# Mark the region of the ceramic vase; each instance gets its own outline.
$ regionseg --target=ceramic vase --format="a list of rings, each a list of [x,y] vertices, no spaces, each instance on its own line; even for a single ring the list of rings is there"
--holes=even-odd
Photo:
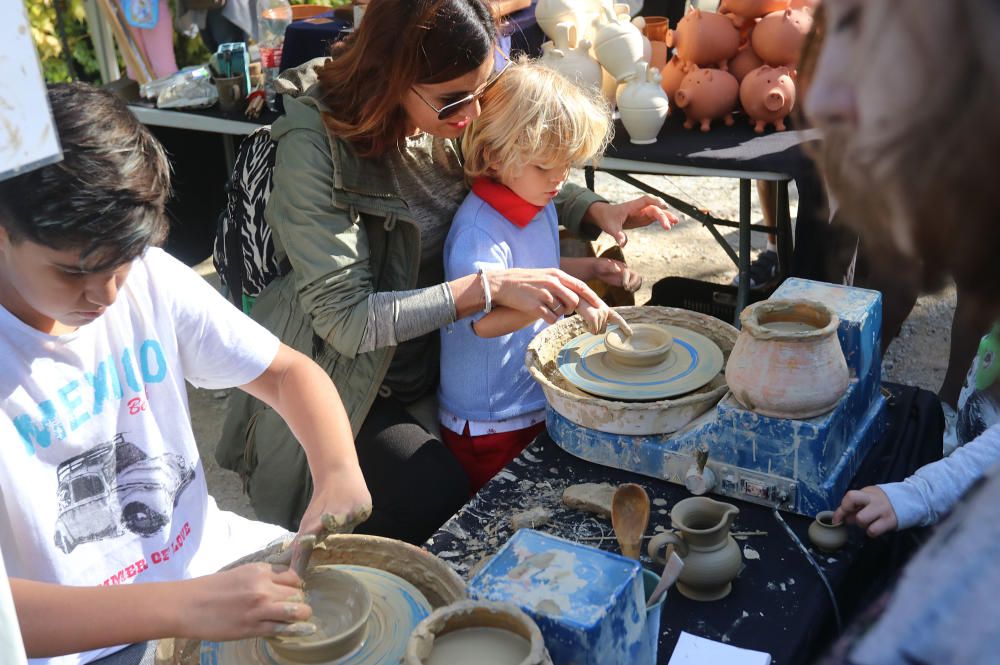
[[[797,65],[804,41],[812,26],[812,16],[808,11],[787,9],[769,14],[760,20],[754,28],[751,37],[751,46],[760,58],[767,64],[773,67],[784,66],[794,69]]]
[[[545,646],[541,631],[533,620],[518,607],[508,603],[465,600],[437,609],[424,619],[411,633],[403,660],[403,665],[425,665],[429,663],[447,665],[463,665],[467,663],[517,663],[521,665],[553,665]]]
[[[629,135],[631,143],[646,144],[654,143],[666,119],[669,108],[669,101],[660,84],[660,74],[658,70],[650,68],[645,61],[640,61],[633,69],[634,75],[617,92],[617,103],[622,122]]]
[[[811,523],[807,533],[810,540],[815,547],[821,551],[831,553],[841,548],[847,541],[848,536],[846,526],[842,523],[833,523],[834,511],[822,511],[816,515],[813,523]]]
[[[579,85],[600,90],[603,82],[603,72],[600,64],[589,55],[591,44],[586,40],[577,40],[577,27],[571,23],[562,23],[557,26],[555,39],[542,45],[543,54],[539,60],[541,64],[558,72]]]
[[[636,63],[641,60],[643,52],[643,37],[638,28],[627,20],[620,21],[615,15],[605,12],[603,23],[595,23],[596,33],[594,44],[594,51],[597,59],[617,82],[621,82],[635,72]]]
[[[849,379],[848,369],[837,333],[840,319],[822,303],[805,300],[767,300],[755,304],[743,310],[740,317],[742,328],[727,363],[726,380],[735,399],[746,409],[771,417],[790,419],[806,419],[828,412],[835,406],[848,387]]]
[[[651,558],[661,564],[666,563],[664,548],[672,544],[676,552],[684,561],[684,567],[676,584],[678,591],[692,600],[705,601],[719,600],[730,593],[733,581],[742,568],[742,557],[740,549],[730,533],[732,522],[739,513],[737,506],[704,497],[691,497],[678,502],[670,512],[673,530],[659,534],[650,540],[648,551]]]
[[[557,26],[561,23],[569,22],[579,26],[583,17],[577,11],[579,4],[571,0],[538,0],[535,9],[536,22],[546,35],[552,40],[556,39]]]

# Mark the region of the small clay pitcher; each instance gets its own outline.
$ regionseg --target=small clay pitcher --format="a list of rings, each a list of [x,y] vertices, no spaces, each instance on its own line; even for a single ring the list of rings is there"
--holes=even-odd
[[[224,113],[231,113],[242,110],[245,106],[247,94],[247,81],[246,76],[240,76],[224,78],[214,78],[213,81],[216,87],[218,94],[219,108]]]
[[[633,75],[618,90],[616,100],[622,122],[629,135],[631,142],[635,144],[654,144],[668,114],[669,102],[666,93],[662,90],[659,70],[650,68],[645,61],[641,61],[633,66]]]
[[[849,373],[838,336],[839,318],[822,303],[806,300],[765,300],[744,309],[740,318],[742,328],[727,363],[726,379],[733,396],[746,409],[771,417],[790,419],[806,419],[826,413],[835,406],[848,387]]]
[[[814,522],[810,525],[807,532],[810,540],[815,547],[821,551],[831,553],[841,548],[847,541],[847,527],[841,522],[833,523],[834,511],[822,511],[816,515]]]
[[[410,636],[402,665],[463,665],[474,662],[480,665],[553,665],[541,633],[534,621],[517,606],[507,603],[465,600],[439,608],[418,624]]]
[[[719,600],[730,593],[733,579],[738,575],[742,566],[742,555],[739,547],[730,534],[731,524],[740,511],[736,506],[704,497],[692,497],[676,503],[670,513],[673,530],[653,536],[648,546],[648,553],[653,560],[663,565],[667,561],[662,550],[668,545],[673,545],[677,554],[684,559],[684,567],[676,584],[678,591],[692,600],[705,601]]]
[[[626,16],[620,18],[606,10],[604,16],[595,21],[596,35],[593,48],[596,58],[618,83],[635,74],[636,64],[643,58],[644,38],[639,28],[631,23]]]

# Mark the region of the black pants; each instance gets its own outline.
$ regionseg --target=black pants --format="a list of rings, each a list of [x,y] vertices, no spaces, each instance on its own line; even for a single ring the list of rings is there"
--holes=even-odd
[[[360,465],[373,498],[373,513],[370,519],[358,527],[354,532],[395,538],[419,545],[425,541],[466,502],[469,494],[469,483],[463,469],[443,444],[423,428],[406,410],[398,399],[378,397],[374,403],[356,439],[356,444]]]

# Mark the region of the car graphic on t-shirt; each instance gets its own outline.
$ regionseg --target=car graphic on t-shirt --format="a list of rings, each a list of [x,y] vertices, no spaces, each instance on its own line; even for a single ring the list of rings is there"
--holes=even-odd
[[[55,545],[68,554],[79,544],[123,535],[127,531],[146,537],[156,534],[169,525],[172,513],[180,495],[195,476],[194,466],[187,466],[182,456],[172,453],[151,457],[119,433],[113,440],[64,461],[57,469],[59,514],[55,529]]]

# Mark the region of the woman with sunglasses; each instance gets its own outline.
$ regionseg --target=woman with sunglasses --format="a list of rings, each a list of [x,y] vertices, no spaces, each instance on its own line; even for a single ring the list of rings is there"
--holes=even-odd
[[[289,345],[313,356],[332,376],[350,416],[361,466],[373,496],[374,515],[356,530],[421,543],[466,501],[469,487],[462,468],[437,438],[437,412],[432,399],[438,382],[439,328],[493,306],[506,306],[554,322],[562,313],[575,311],[580,298],[598,304],[597,296],[582,282],[557,269],[515,269],[444,279],[442,251],[450,222],[467,192],[457,140],[480,111],[479,98],[502,73],[495,18],[483,0],[372,0],[358,29],[335,49],[323,65],[285,73],[285,116],[274,123],[271,134],[278,144],[271,196],[265,213],[279,260],[287,258],[288,272],[265,288],[254,306],[253,315]],[[243,474],[258,517],[294,528],[310,498],[307,468],[299,447],[280,416],[258,401],[234,395],[217,455],[221,464]],[[595,235],[603,230],[624,244],[623,228],[675,222],[658,199],[647,197],[613,206],[583,188],[567,186],[558,201],[561,222],[572,231]]]

